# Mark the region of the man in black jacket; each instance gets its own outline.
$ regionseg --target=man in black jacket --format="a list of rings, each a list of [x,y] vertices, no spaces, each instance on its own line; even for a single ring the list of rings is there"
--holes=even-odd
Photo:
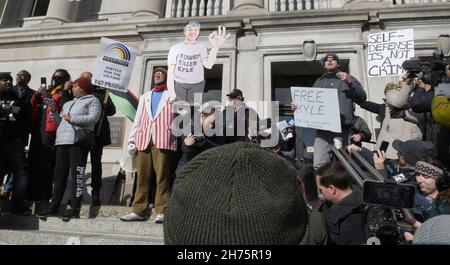
[[[99,121],[96,125],[95,130],[96,135],[95,144],[90,150],[91,165],[92,169],[91,175],[92,199],[92,205],[96,206],[100,206],[101,202],[100,198],[100,194],[102,183],[102,164],[101,160],[104,146],[111,145],[110,129],[110,125],[109,121],[107,117],[115,115],[116,111],[115,106],[109,96],[106,95],[106,90],[102,89],[96,86],[93,95],[97,97],[102,104],[102,113],[101,117]],[[89,72],[85,72],[80,76],[91,80],[93,75]]]
[[[360,245],[365,244],[367,235],[366,229],[364,226],[364,220],[363,216],[364,206],[360,189],[352,186],[352,180],[343,166],[336,162],[329,162],[317,170],[316,180],[318,189],[323,195],[326,201],[320,206],[319,211],[322,212],[327,224],[329,240],[330,244],[343,245]]]
[[[26,146],[28,143],[29,135],[31,128],[31,120],[33,109],[31,103],[32,96],[35,94],[35,91],[31,89],[28,85],[31,79],[31,75],[27,70],[22,70],[17,73],[16,78],[16,85],[12,87],[12,91],[18,96],[21,102],[25,109],[23,110],[25,118],[24,123],[25,129],[23,137],[24,143]]]
[[[12,78],[10,73],[0,73],[0,156],[0,175],[3,176],[8,172],[12,172],[14,176],[13,181],[13,190],[11,202],[11,212],[17,214],[30,214],[31,212],[24,204],[29,170],[24,149],[25,145],[22,138],[24,130],[24,107],[17,96],[12,90]]]

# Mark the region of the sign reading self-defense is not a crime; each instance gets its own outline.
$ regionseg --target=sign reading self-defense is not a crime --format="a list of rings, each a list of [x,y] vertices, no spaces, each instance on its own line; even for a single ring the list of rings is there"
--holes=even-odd
[[[298,106],[294,113],[295,121],[295,125],[301,127],[317,129],[341,133],[341,127],[339,103],[337,89],[329,88],[291,87],[291,94],[293,102]]]
[[[136,48],[130,46],[118,41],[106,38],[101,38],[101,47],[97,59],[97,64],[92,83],[95,85],[108,89],[125,92],[127,91],[134,64],[136,57]]]
[[[404,29],[406,30],[401,30],[369,34],[368,43],[368,77],[394,76],[403,75],[402,63],[415,56],[414,47],[414,34],[413,29]]]

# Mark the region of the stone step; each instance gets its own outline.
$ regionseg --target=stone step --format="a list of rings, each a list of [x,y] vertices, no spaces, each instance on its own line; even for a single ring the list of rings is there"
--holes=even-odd
[[[50,231],[45,230],[29,231],[5,230],[0,230],[0,244],[5,245],[163,245],[163,239],[158,237],[138,236],[123,235],[117,234],[87,233],[72,232]]]
[[[2,215],[4,216],[0,216],[0,229],[8,230],[29,231],[47,231],[67,233],[79,233],[88,234],[95,233],[110,235],[116,234],[133,236],[159,238],[162,240],[163,236],[163,224],[154,224],[154,217],[150,218],[150,220],[137,222],[124,222],[114,218],[97,218],[93,219],[89,218],[72,219],[68,221],[64,221],[56,217],[51,217],[43,219],[33,216]]]

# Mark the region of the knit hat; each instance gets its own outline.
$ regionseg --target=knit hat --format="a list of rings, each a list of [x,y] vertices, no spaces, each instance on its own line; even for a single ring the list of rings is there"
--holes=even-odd
[[[13,81],[13,79],[10,72],[1,72],[0,75],[0,80],[8,80]]]
[[[450,215],[440,215],[427,220],[423,223],[418,229],[414,235],[413,244],[416,245],[450,245]]]
[[[407,164],[415,166],[416,162],[428,156],[433,156],[433,143],[429,142],[417,140],[410,140],[403,142],[399,140],[394,140],[392,144],[393,148],[399,152],[399,153],[405,157]]]
[[[415,165],[415,172],[427,176],[431,177],[437,180],[439,180],[442,176],[443,178],[444,173],[443,169],[440,168],[430,163],[423,161],[418,161]]]
[[[326,61],[328,57],[332,57],[339,65],[339,58],[337,54],[333,53],[327,53],[321,58],[320,62],[323,67],[325,65],[325,61]]]
[[[252,143],[237,142],[232,144],[222,146],[205,151],[189,162],[175,181],[172,191],[171,198],[165,212],[164,236],[166,244],[187,245],[226,245],[299,244],[304,237],[307,221],[307,211],[301,190],[295,180],[296,171],[286,160],[269,152]]]
[[[87,94],[91,94],[93,92],[94,88],[89,79],[82,77],[80,77],[74,81],[74,84],[78,84]]]

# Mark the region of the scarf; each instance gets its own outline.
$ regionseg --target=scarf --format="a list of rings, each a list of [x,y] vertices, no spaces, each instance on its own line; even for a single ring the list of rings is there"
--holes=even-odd
[[[153,87],[153,91],[157,92],[161,92],[167,90],[167,85],[165,84],[159,84],[161,85],[156,85]]]
[[[322,75],[324,78],[337,78],[336,75],[339,71],[340,70],[336,70],[332,72],[327,72]]]

